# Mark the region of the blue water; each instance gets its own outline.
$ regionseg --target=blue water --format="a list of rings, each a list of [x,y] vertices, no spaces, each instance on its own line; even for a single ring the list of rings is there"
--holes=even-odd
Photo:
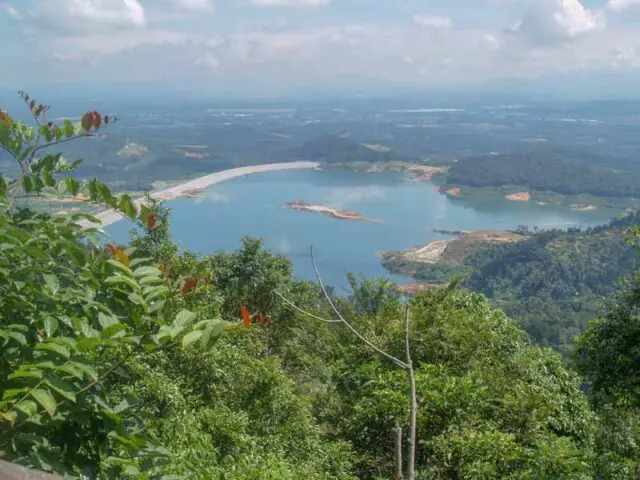
[[[446,237],[435,233],[433,229],[452,230],[512,229],[519,225],[537,226],[544,228],[593,225],[606,223],[613,214],[609,211],[577,212],[550,206],[517,203],[499,200],[470,203],[460,199],[450,199],[436,191],[431,183],[409,183],[400,181],[405,177],[400,174],[371,174],[301,170],[263,173],[234,179],[207,189],[202,200],[180,199],[165,203],[172,209],[171,232],[181,247],[201,254],[237,250],[244,236],[261,237],[268,249],[284,254],[293,262],[296,275],[305,278],[314,278],[308,250],[312,244],[323,279],[330,285],[344,286],[346,272],[361,273],[369,277],[381,276],[405,283],[407,278],[390,275],[380,264],[379,253],[388,250],[399,250]],[[338,220],[320,214],[292,211],[282,207],[287,202],[295,199],[353,210],[370,217],[384,220],[382,224]],[[116,242],[125,242],[131,224],[123,221],[106,228]]]

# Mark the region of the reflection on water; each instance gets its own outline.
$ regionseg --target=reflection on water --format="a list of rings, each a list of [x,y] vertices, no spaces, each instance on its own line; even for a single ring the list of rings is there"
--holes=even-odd
[[[221,250],[232,251],[239,247],[242,236],[263,237],[267,248],[285,255],[293,261],[297,276],[313,279],[308,247],[314,246],[319,266],[325,280],[332,285],[345,285],[345,274],[350,271],[370,276],[384,276],[402,282],[406,279],[388,274],[380,264],[379,253],[386,250],[400,250],[444,237],[432,230],[515,229],[519,224],[544,228],[592,225],[606,223],[611,215],[606,212],[577,212],[552,206],[512,203],[500,199],[486,200],[476,204],[460,199],[450,199],[436,191],[431,183],[406,183],[401,174],[368,174],[345,172],[284,171],[263,173],[234,179],[211,187],[199,200],[179,199],[166,203],[173,210],[171,232],[182,247],[203,254]],[[383,224],[344,221],[306,212],[295,212],[283,208],[284,203],[297,199],[356,211],[369,217],[383,219]],[[120,222],[107,229],[117,241],[124,241],[131,224]]]

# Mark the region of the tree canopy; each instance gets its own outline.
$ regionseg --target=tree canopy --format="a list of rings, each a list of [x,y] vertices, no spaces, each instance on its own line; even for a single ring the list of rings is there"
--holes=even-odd
[[[169,235],[170,212],[160,204],[116,196],[97,180],[82,183],[72,178],[72,166],[59,156],[39,156],[41,139],[50,146],[91,134],[105,119],[91,111],[79,125],[42,123],[42,108],[23,95],[41,134],[3,113],[0,117],[0,143],[19,163],[20,178],[2,178],[0,196],[0,453],[2,459],[77,478],[310,479],[391,479],[396,471],[394,431],[398,425],[406,435],[411,413],[405,372],[386,357],[372,353],[372,345],[400,359],[409,349],[417,396],[417,434],[416,479],[462,478],[633,478],[639,465],[635,317],[636,293],[588,331],[577,350],[582,377],[554,351],[533,344],[524,331],[482,295],[451,286],[423,293],[406,303],[391,282],[349,276],[352,292],[345,298],[293,277],[290,261],[263,249],[260,239],[245,239],[236,252],[199,256],[179,250]],[[18,206],[21,195],[81,195],[85,200],[116,209],[138,223],[127,245],[112,245],[100,230],[81,223],[86,214],[40,213]],[[331,321],[338,312],[353,329]],[[585,380],[597,395],[585,394]],[[615,362],[616,369],[607,369],[604,362]]]

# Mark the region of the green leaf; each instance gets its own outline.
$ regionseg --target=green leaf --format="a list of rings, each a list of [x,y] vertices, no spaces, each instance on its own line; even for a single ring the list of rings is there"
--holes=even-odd
[[[128,296],[129,300],[133,303],[137,305],[145,306],[146,304],[144,298],[140,295],[136,293],[133,293]]]
[[[144,277],[139,280],[139,284],[142,285],[151,285],[155,284],[162,283],[166,280],[160,277]]]
[[[30,370],[20,368],[16,371],[8,375],[7,377],[9,380],[13,380],[23,378],[29,378],[39,380],[43,377],[42,373],[36,370]]]
[[[92,367],[88,365],[82,363],[74,362],[72,365],[73,367],[83,373],[87,376],[91,377],[94,381],[98,379],[99,377],[98,372]]]
[[[119,199],[118,204],[120,208],[125,215],[131,219],[135,219],[137,214],[137,210],[130,196],[126,194],[122,194]]]
[[[148,257],[142,257],[144,258],[140,258],[132,259],[130,262],[130,268],[133,268],[139,264],[148,263],[153,260],[152,258]]]
[[[40,134],[45,138],[47,142],[51,142],[53,138],[51,130],[46,124],[42,124],[41,126],[40,124]]]
[[[113,195],[111,192],[109,188],[106,184],[99,182],[97,182],[97,189],[102,200],[111,205],[113,202]]]
[[[48,390],[42,389],[35,389],[30,392],[30,394],[47,412],[52,418],[57,408],[57,403],[54,398]]]
[[[68,119],[64,119],[64,133],[66,137],[70,137],[74,135],[74,127],[72,122]]]
[[[194,313],[187,310],[183,310],[178,313],[173,322],[174,327],[184,328],[191,323],[197,318],[197,314]]]
[[[9,339],[10,338],[16,341],[22,345],[25,346],[27,345],[27,341],[26,337],[22,333],[13,331],[8,332]]]
[[[45,382],[50,388],[65,398],[75,403],[76,401],[76,396],[73,387],[69,384],[55,375],[49,374],[46,379]]]
[[[41,177],[43,184],[47,187],[54,187],[56,186],[56,182],[55,178],[50,170],[43,170]]]
[[[61,345],[54,343],[49,342],[45,343],[39,343],[35,345],[35,349],[41,351],[46,351],[50,352],[55,353],[66,358],[70,358],[70,353],[69,349]]]
[[[196,330],[189,333],[183,337],[182,344],[183,348],[187,348],[188,347],[201,338],[204,332],[200,330]]]
[[[43,276],[45,283],[49,286],[51,290],[54,295],[58,292],[60,286],[58,278],[54,275],[52,274],[48,274],[44,273]]]
[[[101,326],[103,330],[115,324],[119,323],[117,319],[112,316],[107,315],[102,312],[98,312],[98,321]]]
[[[209,346],[211,342],[221,335],[222,332],[228,327],[228,323],[221,321],[206,329],[203,334],[200,340],[201,345],[205,348]]]
[[[28,417],[30,417],[36,414],[38,410],[37,404],[34,401],[30,400],[25,400],[15,406],[15,408],[23,412]]]
[[[136,281],[129,277],[121,275],[117,275],[106,278],[104,282],[108,285],[126,285],[130,287],[136,291],[140,291],[141,287],[137,283]]]
[[[55,317],[49,316],[44,319],[44,329],[48,337],[50,337],[54,335],[58,328],[59,324],[58,320]]]
[[[131,277],[133,276],[133,272],[126,266],[122,264],[122,263],[112,259],[110,259],[106,261],[111,265],[125,273],[129,276]]]
[[[114,337],[116,334],[126,329],[127,329],[127,325],[126,325],[122,323],[118,323],[113,325],[112,325],[105,329],[101,332],[101,337],[107,339]]]
[[[80,184],[78,180],[72,177],[69,177],[65,179],[66,186],[69,193],[74,197],[78,195],[80,187]]]
[[[125,411],[138,405],[142,402],[132,397],[127,397],[121,401],[118,405],[113,408],[114,413],[119,414],[123,413]]]
[[[102,340],[98,338],[94,337],[89,337],[84,339],[83,339],[78,342],[78,349],[82,351],[86,351],[95,350],[102,345]]]
[[[146,266],[145,266],[137,268],[134,272],[134,276],[139,278],[140,277],[147,277],[152,276],[159,277],[163,274],[162,273],[158,268],[154,267]]]
[[[168,287],[167,287],[163,285],[155,287],[149,290],[144,293],[146,301],[150,302],[163,295],[169,291]]]
[[[101,222],[98,218],[94,216],[84,212],[77,212],[70,216],[71,220],[75,222],[81,219],[84,219],[94,224],[100,224]],[[105,233],[101,230],[96,230],[100,232]]]
[[[23,188],[26,193],[30,193],[34,191],[35,185],[33,180],[31,176],[29,175],[24,175],[22,178],[22,184]]]

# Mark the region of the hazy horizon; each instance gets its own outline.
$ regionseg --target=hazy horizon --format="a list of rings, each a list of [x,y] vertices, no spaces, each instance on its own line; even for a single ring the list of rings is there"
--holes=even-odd
[[[310,98],[326,96],[436,96],[475,98],[485,96],[517,100],[586,100],[639,98],[637,90],[640,44],[640,0],[437,0],[375,0],[139,0],[0,0],[0,28],[6,39],[0,57],[4,70],[0,83],[0,92],[22,88],[33,91],[69,93],[81,96],[96,95],[201,97],[206,98]]]

